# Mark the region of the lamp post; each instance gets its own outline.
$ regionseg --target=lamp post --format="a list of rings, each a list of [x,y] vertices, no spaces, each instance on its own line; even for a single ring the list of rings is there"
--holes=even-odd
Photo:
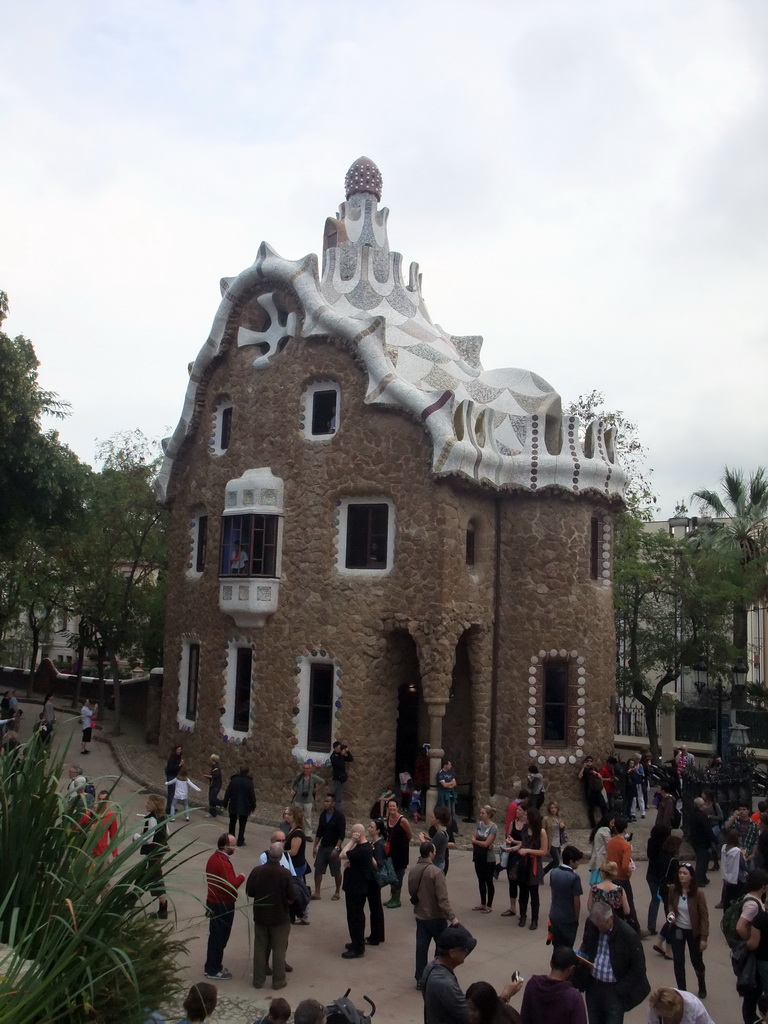
[[[733,679],[729,687],[724,683],[722,677],[718,674],[714,683],[710,682],[708,668],[708,662],[702,654],[692,668],[696,691],[701,696],[705,693],[716,700],[717,707],[716,730],[716,739],[717,755],[722,757],[723,751],[723,733],[722,710],[723,703],[729,701],[739,693],[743,694],[746,683],[747,669],[741,657],[731,668]]]

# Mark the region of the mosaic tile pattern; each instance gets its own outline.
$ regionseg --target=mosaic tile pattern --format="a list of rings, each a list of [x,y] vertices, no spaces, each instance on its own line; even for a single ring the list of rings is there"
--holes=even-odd
[[[498,488],[555,488],[575,494],[591,491],[613,500],[623,497],[626,473],[614,462],[612,437],[602,422],[589,426],[589,444],[581,447],[578,422],[570,416],[564,423],[560,396],[538,373],[523,369],[482,370],[480,336],[453,336],[432,320],[422,297],[420,266],[410,263],[407,284],[402,276],[403,256],[390,251],[387,232],[388,210],[380,206],[382,179],[377,167],[363,156],[350,169],[345,180],[345,198],[335,219],[338,230],[325,236],[337,243],[324,251],[320,278],[316,256],[289,262],[263,242],[253,265],[235,278],[222,279],[222,299],[212,332],[192,367],[184,411],[173,437],[164,442],[166,455],[155,486],[160,501],[165,499],[175,457],[188,433],[196,428],[197,390],[212,359],[216,357],[237,304],[268,280],[275,290],[259,297],[270,316],[270,327],[261,333],[239,329],[238,344],[263,346],[254,368],[261,366],[278,354],[284,340],[299,331],[304,339],[339,339],[356,347],[368,377],[366,403],[399,407],[425,425],[433,444],[432,472],[436,475],[457,475]],[[298,297],[302,316],[289,315],[283,327],[275,296],[286,287]],[[467,253],[467,266],[478,266],[476,285],[483,289],[482,263],[475,253]],[[464,435],[456,436],[456,412],[463,405]],[[474,285],[469,271],[467,288]]]

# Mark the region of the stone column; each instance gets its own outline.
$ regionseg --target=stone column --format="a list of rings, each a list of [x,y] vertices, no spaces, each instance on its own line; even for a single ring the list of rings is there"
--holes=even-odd
[[[426,701],[429,717],[429,736],[430,748],[429,752],[430,764],[429,778],[430,782],[426,797],[425,820],[428,820],[427,816],[433,812],[437,800],[436,781],[436,776],[441,767],[442,758],[444,753],[442,746],[442,726],[448,702],[446,698],[426,697]]]

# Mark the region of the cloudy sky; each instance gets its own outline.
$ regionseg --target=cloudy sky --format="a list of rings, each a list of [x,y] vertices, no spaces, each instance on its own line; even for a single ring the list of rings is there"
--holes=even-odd
[[[640,427],[664,517],[696,488],[716,486],[723,467],[768,465],[768,4],[763,0],[513,0],[498,2],[295,2],[278,4],[257,0],[69,0],[29,0],[5,6],[0,44],[1,222],[0,284],[12,301],[6,331],[31,337],[41,362],[41,380],[74,406],[60,434],[84,459],[93,462],[95,440],[134,426],[161,437],[178,422],[188,366],[205,340],[219,301],[219,280],[250,266],[262,239],[292,260],[320,249],[324,218],[337,210],[347,166],[364,153],[382,169],[392,247],[421,265],[430,315],[451,333],[484,335],[483,366],[535,369],[569,401],[594,388]]]

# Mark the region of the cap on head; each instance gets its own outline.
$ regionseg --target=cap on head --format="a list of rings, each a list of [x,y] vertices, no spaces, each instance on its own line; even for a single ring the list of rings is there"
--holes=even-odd
[[[477,945],[477,941],[465,927],[461,925],[453,925],[446,928],[438,937],[436,941],[438,952],[449,951],[455,949],[464,949],[469,953],[473,951]]]

